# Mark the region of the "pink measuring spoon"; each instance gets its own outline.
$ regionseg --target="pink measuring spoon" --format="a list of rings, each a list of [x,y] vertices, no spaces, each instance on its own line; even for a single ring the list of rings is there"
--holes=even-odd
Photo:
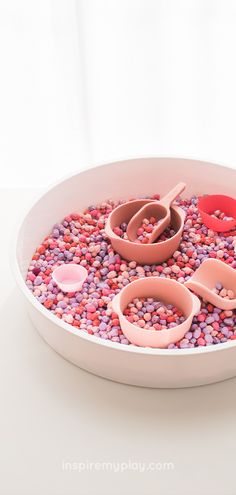
[[[154,243],[157,238],[163,233],[166,228],[170,223],[171,214],[170,213],[170,206],[172,203],[186,187],[186,184],[182,182],[178,184],[167,194],[159,201],[154,201],[147,204],[142,207],[130,220],[128,224],[126,233],[130,241],[135,241],[137,238],[137,231],[140,226],[145,218],[149,218],[153,217],[157,220],[157,224],[154,228],[148,239],[148,244]]]

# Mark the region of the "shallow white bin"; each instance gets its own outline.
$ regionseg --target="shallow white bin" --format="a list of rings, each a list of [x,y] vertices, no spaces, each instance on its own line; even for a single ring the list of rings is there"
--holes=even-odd
[[[236,341],[202,348],[175,350],[167,350],[133,347],[102,340],[84,333],[61,321],[40,304],[28,289],[24,281],[29,263],[35,249],[56,222],[72,211],[81,211],[90,204],[95,204],[110,198],[114,199],[135,197],[157,193],[165,194],[176,182],[183,181],[187,183],[186,195],[209,193],[223,193],[235,197],[236,171],[214,164],[189,159],[156,157],[126,160],[97,167],[72,176],[58,183],[43,195],[29,211],[19,229],[14,249],[13,264],[16,279],[25,300],[31,320],[45,341],[62,356],[77,365],[91,372],[109,379],[129,384],[151,387],[186,387],[212,383],[232,377],[236,375]]]

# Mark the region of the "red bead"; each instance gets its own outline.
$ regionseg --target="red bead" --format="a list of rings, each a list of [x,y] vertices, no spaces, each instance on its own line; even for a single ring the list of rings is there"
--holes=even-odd
[[[186,254],[188,257],[192,257],[193,253],[193,250],[189,249],[187,249]]]
[[[69,243],[70,243],[71,239],[72,238],[68,235],[64,235],[63,238],[64,242]]]
[[[41,245],[42,246],[39,246],[37,250],[39,254],[44,254],[46,250],[45,246]]]
[[[205,346],[206,344],[205,340],[204,339],[200,337],[200,338],[197,339],[197,342],[199,346]]]
[[[53,301],[51,300],[47,300],[44,302],[44,306],[48,309],[50,309],[53,305]]]
[[[213,305],[209,304],[208,303],[207,308],[209,312],[213,312],[214,308]]]
[[[114,327],[115,326],[119,326],[119,319],[114,319],[113,322]]]
[[[212,250],[209,254],[209,257],[212,258],[216,258],[216,253],[213,251]]]

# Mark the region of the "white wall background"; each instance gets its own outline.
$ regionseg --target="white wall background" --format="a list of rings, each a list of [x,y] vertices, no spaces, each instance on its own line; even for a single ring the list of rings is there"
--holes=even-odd
[[[236,165],[235,119],[236,111],[236,66],[235,59],[236,37],[236,0],[4,0],[0,1],[0,186],[43,186],[68,173],[94,163],[134,155],[179,155],[196,157]]]

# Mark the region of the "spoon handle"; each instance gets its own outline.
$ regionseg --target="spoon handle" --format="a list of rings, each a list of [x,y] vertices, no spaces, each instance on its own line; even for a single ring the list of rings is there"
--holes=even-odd
[[[186,184],[182,182],[180,182],[172,189],[160,200],[161,204],[162,204],[168,208],[171,204],[181,193],[186,187]]]

